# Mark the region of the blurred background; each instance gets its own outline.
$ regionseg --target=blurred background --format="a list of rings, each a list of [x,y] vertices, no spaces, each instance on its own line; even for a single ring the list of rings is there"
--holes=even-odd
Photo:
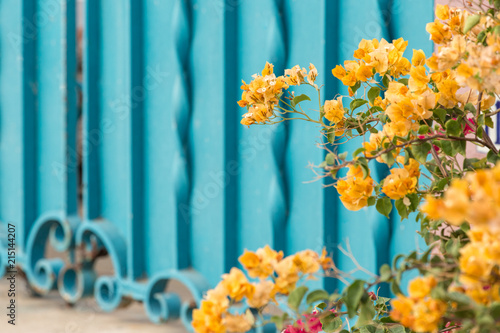
[[[362,38],[408,39],[407,58],[415,48],[429,54],[434,50],[424,26],[433,19],[434,0],[33,0],[0,0],[0,235],[0,276],[8,262],[8,224],[15,226],[18,303],[18,325],[14,328],[1,319],[1,332],[92,332],[99,328],[105,332],[185,330],[190,320],[190,312],[208,288],[233,266],[244,249],[254,250],[267,244],[288,254],[308,248],[319,251],[325,246],[339,268],[348,271],[356,267],[337,247],[349,248],[360,265],[373,272],[396,254],[423,247],[417,241],[415,220],[400,222],[397,216],[387,219],[370,207],[355,213],[346,210],[341,204],[329,180],[317,180],[309,165],[322,163],[326,151],[316,146],[323,141],[318,128],[303,122],[247,128],[239,124],[244,109],[238,108],[241,80],[261,71],[267,61],[273,63],[278,74],[295,65],[316,65],[325,100],[348,91],[331,74],[331,69],[352,56]],[[340,281],[321,279],[310,283],[332,290],[343,288]],[[10,302],[3,290],[0,294],[0,307]],[[375,178],[383,176],[388,170],[377,168]],[[356,147],[354,141],[342,149]],[[151,325],[169,320],[168,325]],[[318,107],[312,102],[304,108]],[[314,93],[304,88],[299,93]],[[7,290],[5,279],[0,288]]]

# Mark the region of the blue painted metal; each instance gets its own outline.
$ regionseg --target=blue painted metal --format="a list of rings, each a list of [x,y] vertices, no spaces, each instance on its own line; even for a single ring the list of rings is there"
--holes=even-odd
[[[351,56],[361,38],[397,38],[402,36],[411,41],[409,47],[432,51],[422,24],[432,20],[432,1],[346,0],[267,0],[239,1],[189,0],[88,0],[85,5],[82,152],[76,150],[77,127],[75,21],[74,0],[2,0],[0,4],[0,234],[4,236],[7,222],[17,225],[18,267],[26,272],[31,287],[42,295],[56,287],[67,302],[74,303],[84,297],[95,297],[101,308],[107,312],[139,300],[154,323],[179,318],[189,327],[191,311],[206,290],[234,265],[243,249],[255,250],[266,243],[289,254],[309,247],[319,252],[324,245],[331,251],[348,238],[356,259],[371,271],[397,253],[414,248],[414,226],[380,217],[371,208],[355,213],[344,210],[334,189],[323,190],[328,180],[304,184],[315,176],[307,167],[308,162],[319,164],[325,153],[313,144],[322,140],[316,128],[300,121],[274,127],[243,128],[239,123],[242,112],[237,105],[240,77],[248,80],[270,60],[278,73],[297,64],[307,67],[312,61],[320,74],[318,83],[327,85],[323,99],[347,92],[329,72],[336,64]],[[165,288],[172,279],[182,282],[192,294],[195,304],[187,303]],[[94,268],[95,260],[105,254],[111,258],[113,274],[99,277]],[[81,216],[77,212],[77,159],[80,155],[83,162]],[[46,240],[56,250],[67,254],[66,260],[46,258]],[[6,263],[5,236],[0,237],[0,276]],[[353,268],[349,259],[337,254],[335,260],[343,270]],[[342,287],[331,280],[317,280],[314,284],[332,289]],[[382,177],[388,170],[377,168],[373,176]],[[307,108],[319,108],[315,101],[302,104]]]

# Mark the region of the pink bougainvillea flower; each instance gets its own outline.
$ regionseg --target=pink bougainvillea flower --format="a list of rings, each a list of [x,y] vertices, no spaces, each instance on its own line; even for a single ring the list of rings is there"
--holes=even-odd
[[[474,132],[474,129],[467,123],[466,122],[464,129],[464,135],[466,135],[470,133]],[[474,126],[476,125],[475,122],[476,121],[472,118],[467,118],[470,123]]]

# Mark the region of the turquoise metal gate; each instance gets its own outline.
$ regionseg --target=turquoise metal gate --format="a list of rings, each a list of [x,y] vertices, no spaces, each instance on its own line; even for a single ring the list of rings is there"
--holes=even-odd
[[[340,204],[333,189],[324,190],[322,182],[303,183],[315,177],[305,166],[322,161],[324,152],[310,143],[317,137],[317,130],[299,122],[277,127],[244,128],[238,124],[242,112],[237,105],[239,81],[258,71],[267,59],[279,71],[296,64],[315,63],[329,99],[342,90],[329,71],[351,55],[361,38],[410,39],[409,48],[421,48],[430,53],[432,46],[423,32],[425,23],[432,20],[433,1],[425,0],[185,0],[90,0],[86,1],[83,46],[83,109],[79,127],[75,9],[75,0],[0,0],[0,224],[5,234],[10,223],[16,228],[16,265],[25,273],[33,289],[42,295],[55,288],[68,303],[93,295],[103,310],[110,311],[132,300],[142,301],[150,319],[156,323],[181,316],[188,326],[191,303],[183,304],[177,295],[164,291],[171,278],[184,283],[196,300],[232,266],[245,248],[253,250],[265,244],[290,252],[308,248],[319,250],[325,245],[330,251],[348,238],[357,260],[371,271],[396,253],[415,247],[414,225],[380,217],[371,208],[357,213],[347,212]],[[95,259],[106,253],[112,260],[113,275],[98,277],[93,267]],[[0,276],[8,265],[6,235],[0,242]],[[46,245],[64,254],[65,258],[46,258]],[[336,263],[343,269],[351,268],[349,259],[335,254]],[[79,159],[82,163],[82,183],[78,187]],[[317,281],[331,288],[341,287],[331,282]],[[76,139],[81,137],[81,150]]]

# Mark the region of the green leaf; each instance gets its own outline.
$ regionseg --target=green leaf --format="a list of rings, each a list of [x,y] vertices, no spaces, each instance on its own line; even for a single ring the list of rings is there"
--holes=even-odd
[[[317,304],[315,307],[320,309],[323,310],[327,307],[327,304],[324,302]]]
[[[410,200],[410,205],[409,207],[411,211],[415,211],[417,209],[420,202],[420,199],[417,193],[412,193],[405,196],[408,197]]]
[[[408,208],[404,203],[403,199],[400,199],[395,201],[395,206],[401,218],[401,220],[408,218],[409,212],[408,213]]]
[[[458,303],[458,304],[463,305],[470,305],[472,302],[472,300],[466,295],[462,293],[456,292],[449,292],[447,295],[447,300]]]
[[[457,239],[452,239],[454,238],[450,239],[445,243],[445,246],[446,252],[450,254],[454,257],[458,257],[460,246],[460,241]]]
[[[427,159],[428,154],[432,148],[431,144],[427,142],[424,142],[420,144],[415,144],[411,146],[411,149],[412,153],[416,160],[422,164],[425,164]]]
[[[500,318],[500,302],[495,302],[490,305],[490,315],[495,318]]]
[[[475,115],[476,111],[476,110],[475,106],[471,103],[468,103],[464,106],[464,110],[469,112]]]
[[[338,158],[343,161],[345,161],[346,157],[347,158],[348,153],[347,151],[339,154],[338,153]]]
[[[331,313],[326,316],[320,319],[321,325],[322,323],[322,330],[325,332],[333,332],[338,330],[342,325],[342,319],[335,314]]]
[[[298,311],[298,309],[301,303],[304,296],[308,290],[308,287],[304,286],[300,286],[291,292],[288,298],[288,304],[292,310]]]
[[[460,154],[464,156],[466,155],[466,141],[462,141],[454,140],[456,141],[452,141],[452,146],[455,151]]]
[[[327,134],[327,139],[329,143],[333,144],[335,140],[335,130],[331,129],[333,130],[328,131]]]
[[[357,159],[357,164],[361,167],[363,174],[363,179],[367,179],[366,178],[369,174],[370,171],[368,166],[368,162],[365,157],[361,157]]]
[[[447,112],[445,109],[442,109],[438,108],[433,111],[433,114],[436,115],[441,122],[442,123],[444,123],[446,118]]]
[[[385,75],[382,80],[382,82],[385,87],[389,87],[390,79],[388,76],[389,75]]]
[[[364,287],[365,281],[361,280],[355,280],[351,285],[347,287],[345,291],[345,295],[343,299],[347,308],[349,318],[353,318],[356,314],[357,309],[364,293]]]
[[[388,165],[389,167],[393,165],[395,163],[395,159],[393,154],[390,150],[389,152],[382,154],[380,157],[384,163]]]
[[[457,151],[454,149],[451,141],[445,140],[439,141],[435,140],[434,143],[440,143],[438,144],[437,144],[443,151],[446,155],[453,157],[457,154]]]
[[[356,84],[350,87],[353,93],[355,94],[357,90],[361,87],[361,81],[357,81]]]
[[[380,278],[381,282],[385,282],[391,279],[392,275],[392,271],[390,266],[387,264],[383,264],[380,268],[380,274],[379,272]]]
[[[270,321],[273,322],[278,330],[282,330],[284,325],[283,325],[285,320],[287,319],[288,315],[287,313],[282,314],[284,315],[278,316],[274,316],[270,317]]]
[[[398,82],[403,84],[407,86],[409,81],[409,79],[407,78],[401,78],[403,79],[399,79]]]
[[[360,327],[359,332],[360,333],[382,333],[382,331],[381,331],[376,327],[372,325],[367,325],[363,327]]]
[[[429,247],[423,254],[420,259],[423,263],[427,263],[429,259],[429,257],[431,253],[435,246],[436,245],[431,245],[433,246],[429,246]]]
[[[457,120],[451,119],[447,121],[445,125],[446,131],[447,134],[453,136],[459,136],[462,132],[461,126],[460,125]]]
[[[373,104],[375,99],[380,95],[380,88],[376,87],[373,87],[368,91],[367,95],[368,99],[371,104]]]
[[[306,303],[309,304],[311,304],[316,302],[324,300],[328,300],[330,295],[327,291],[319,289],[317,290],[312,291],[307,295],[306,299]]]
[[[489,117],[485,117],[485,125],[490,128],[494,128],[494,124],[491,116],[487,116]]]
[[[468,16],[464,24],[463,32],[464,34],[468,32],[469,31],[480,22],[481,16],[482,15],[477,14],[475,15]]]
[[[292,106],[295,106],[301,102],[306,100],[311,101],[310,97],[304,94],[302,94],[293,98],[292,102]]]
[[[418,134],[419,134],[423,135],[428,133],[429,131],[429,126],[425,125],[421,125],[419,129],[418,130]]]
[[[490,150],[487,155],[487,161],[491,163],[496,164],[499,160],[500,162],[500,154],[498,155],[494,153],[494,152]]]
[[[363,99],[354,99],[350,104],[350,109],[353,111],[358,108],[367,103],[369,102]]]
[[[389,218],[389,215],[392,210],[392,203],[389,197],[383,197],[378,200],[376,204],[376,208],[379,213]]]
[[[353,152],[353,157],[354,157],[367,150],[363,147],[361,147],[357,149]]]
[[[403,294],[403,293],[400,288],[398,283],[395,281],[394,280],[391,284],[391,292],[396,295]]]
[[[367,206],[371,206],[375,205],[376,201],[376,197],[372,196],[368,198],[367,201]]]
[[[475,164],[480,161],[478,158],[465,158],[463,162],[463,168],[466,169],[474,170],[475,168]]]
[[[335,154],[333,153],[329,153],[326,155],[325,162],[329,165],[334,165],[335,163]]]
[[[374,317],[376,313],[375,309],[371,300],[367,300],[365,303],[361,303],[361,305],[359,311],[359,316],[356,325],[358,327],[366,325],[372,322]]]
[[[389,328],[389,332],[392,333],[404,333],[406,332],[404,326],[400,325],[396,325],[394,326],[390,326]]]

